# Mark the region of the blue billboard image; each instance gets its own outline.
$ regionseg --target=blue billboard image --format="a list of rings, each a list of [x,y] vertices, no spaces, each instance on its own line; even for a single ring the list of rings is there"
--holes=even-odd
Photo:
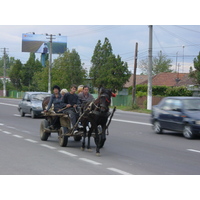
[[[49,36],[44,34],[22,33],[22,52],[27,52],[40,53],[44,54],[49,53],[49,48],[50,44],[49,40]],[[53,36],[52,45],[52,53],[55,54],[60,54],[64,53],[67,49],[67,38],[66,36],[56,35],[57,36]]]

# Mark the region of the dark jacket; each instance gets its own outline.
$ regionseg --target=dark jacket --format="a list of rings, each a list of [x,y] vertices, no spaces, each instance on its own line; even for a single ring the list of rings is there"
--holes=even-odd
[[[63,98],[63,101],[62,102],[67,105],[68,104],[70,104],[72,106],[76,105],[80,105],[80,103],[79,98],[77,94],[66,93]]]
[[[51,108],[52,104],[54,104],[54,110],[57,111],[63,107],[62,102],[62,96],[59,92],[59,96],[56,98],[55,94],[52,94],[50,98],[50,100],[48,104],[47,111]]]

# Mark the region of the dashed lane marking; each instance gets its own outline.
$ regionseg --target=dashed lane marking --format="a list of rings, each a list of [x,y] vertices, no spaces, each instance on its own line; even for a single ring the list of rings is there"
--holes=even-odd
[[[4,126],[4,124],[2,123],[0,123],[0,126]]]
[[[37,141],[30,139],[24,139],[27,141],[33,143],[39,143]]]
[[[103,164],[89,159],[83,158],[79,158],[79,160],[81,160],[85,162],[87,162],[94,165],[101,165]]]
[[[152,124],[148,123],[141,122],[133,121],[126,120],[116,119],[112,119],[112,121],[121,122],[130,123],[137,124],[141,125],[152,126]]]
[[[17,135],[12,135],[15,137],[19,138],[23,138],[23,136]]]
[[[129,173],[115,168],[107,168],[108,170],[116,172],[123,175],[133,175]]]
[[[186,149],[189,151],[193,152],[200,153],[200,150],[190,149]]]
[[[12,114],[15,116],[20,117],[20,115],[18,114]]]
[[[66,151],[60,150],[57,152],[62,153],[69,156],[74,157],[78,156],[76,155],[68,152]]]
[[[2,132],[8,134],[12,134],[10,132],[6,131],[2,131]]]
[[[44,144],[40,144],[41,146],[51,149],[55,149],[57,148]]]
[[[5,103],[0,103],[1,105],[5,105],[9,106],[18,107],[18,105]]]

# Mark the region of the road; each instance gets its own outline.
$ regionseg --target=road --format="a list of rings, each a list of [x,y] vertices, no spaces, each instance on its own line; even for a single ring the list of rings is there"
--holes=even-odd
[[[58,143],[58,137],[55,132],[46,142],[40,140],[39,130],[41,118],[31,120],[30,116],[20,117],[17,108],[19,100],[15,99],[2,99],[0,101],[0,174],[3,175],[94,175],[185,175],[189,175],[200,174],[200,139],[190,140],[185,139],[181,134],[168,132],[162,135],[157,135],[153,133],[150,122],[150,115],[144,114],[121,111],[116,111],[112,122],[109,129],[109,134],[104,147],[101,151],[101,157],[95,156],[95,145],[92,138],[92,152],[85,151],[81,151],[81,142],[76,142],[70,137],[67,147],[60,147]]]

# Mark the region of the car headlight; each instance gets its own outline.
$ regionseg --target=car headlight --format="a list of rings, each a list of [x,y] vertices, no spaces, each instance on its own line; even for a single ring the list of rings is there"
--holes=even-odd
[[[200,125],[200,120],[196,120],[198,121],[195,121],[195,124]]]

